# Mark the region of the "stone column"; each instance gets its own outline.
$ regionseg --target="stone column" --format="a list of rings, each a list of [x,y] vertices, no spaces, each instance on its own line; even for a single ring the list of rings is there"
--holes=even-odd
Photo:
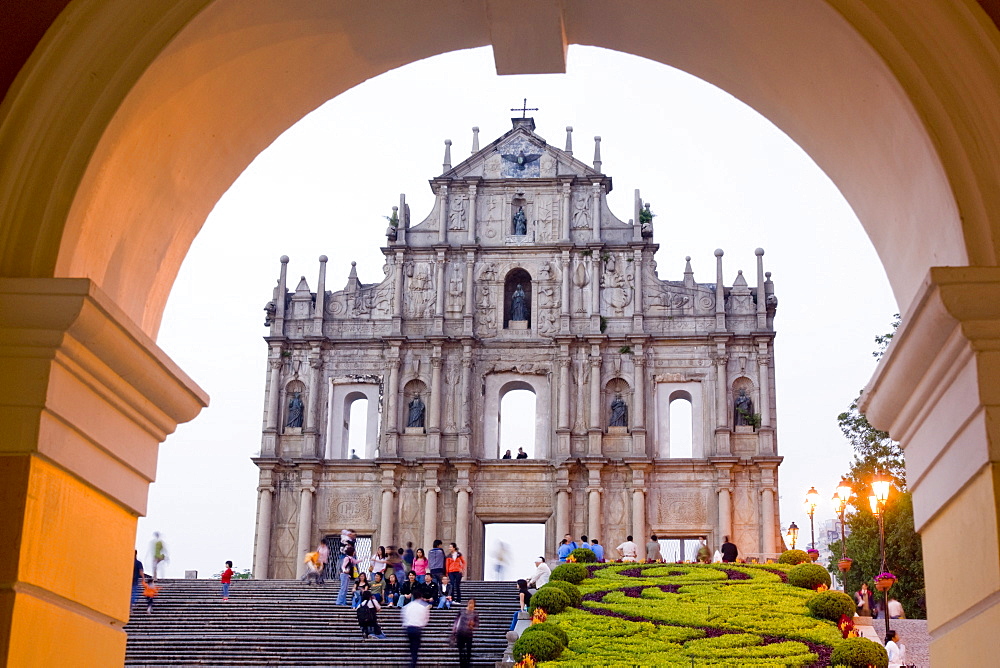
[[[594,254],[591,255],[591,304],[590,313],[593,315],[600,315],[601,310],[600,305],[601,275],[601,263],[598,249],[594,249]]]
[[[775,521],[775,505],[774,490],[766,488],[761,491],[762,498],[761,503],[763,542],[763,552],[767,554],[773,554],[777,552]]]
[[[403,291],[403,284],[405,279],[404,266],[404,254],[402,250],[397,250],[395,254],[394,265],[394,298],[392,304],[392,314],[393,318],[400,318],[402,313]]]
[[[562,487],[557,490],[556,501],[556,524],[555,528],[556,538],[556,544],[568,533],[570,533],[570,490],[566,487]]]
[[[592,193],[592,210],[593,240],[598,243],[602,238],[601,227],[601,203],[602,205],[601,186],[598,182],[591,185]]]
[[[732,536],[732,525],[731,500],[730,489],[727,487],[718,488],[719,525],[720,539],[724,536]]]
[[[565,357],[560,357],[559,362],[558,412],[558,429],[569,429],[569,396],[571,389],[569,375],[569,371],[571,360],[568,355],[568,347],[563,345]]]
[[[440,490],[436,485],[425,490],[425,508],[423,534],[423,545],[433,545],[433,541],[437,538],[437,496]]]
[[[459,424],[458,453],[460,457],[471,456],[471,427],[472,403],[473,399],[471,395],[472,381],[472,344],[466,343],[463,347]]]
[[[645,493],[643,489],[633,489],[632,496],[632,535],[637,545],[640,559],[645,559],[645,541],[644,537],[647,535],[646,526],[645,497]]]
[[[463,552],[469,551],[469,507],[470,495],[472,490],[468,487],[457,487],[456,493],[455,542]]]
[[[261,486],[258,490],[257,524],[253,571],[255,579],[262,580],[268,578],[269,552],[271,536],[273,487]]]
[[[464,291],[465,289],[465,297],[464,316],[471,318],[475,310],[474,301],[475,292],[474,285],[474,274],[475,252],[470,251],[466,253],[466,273]]]
[[[562,214],[562,241],[570,242],[571,228],[572,202],[571,183],[565,181],[562,186],[561,194]]]
[[[715,357],[717,400],[717,426],[720,428],[728,428],[729,403],[728,398],[728,377],[727,370],[728,356],[724,354],[717,354]]]
[[[397,455],[396,440],[399,429],[398,421],[399,417],[398,403],[399,387],[399,370],[400,364],[398,347],[392,347],[387,364],[387,380],[384,390],[386,398],[385,432],[386,436],[383,442],[386,448],[382,456],[393,456]]]
[[[440,346],[435,346],[431,360],[432,369],[431,380],[431,394],[429,410],[428,431],[439,431],[440,429],[442,383],[441,378],[442,361]]]
[[[393,520],[395,516],[395,502],[393,488],[383,488],[382,492],[381,511],[381,519],[379,529],[379,544],[384,545],[390,545],[394,544],[393,535]]]
[[[477,186],[473,184],[468,185],[469,194],[467,211],[468,231],[467,242],[471,244],[476,242],[477,212]],[[467,288],[467,292],[472,291]]]
[[[646,384],[645,361],[644,352],[641,346],[637,345],[635,353],[633,354],[634,374],[635,387],[634,388],[634,405],[632,411],[633,429],[645,429],[645,394]]]
[[[634,262],[635,290],[633,301],[633,329],[638,332],[643,330],[644,299],[643,294],[643,280],[644,272],[643,267],[644,255],[642,249],[635,249],[633,255]]]
[[[268,390],[268,405],[267,412],[266,429],[271,430],[278,430],[278,419],[280,412],[280,374],[284,361],[281,355],[280,345],[272,347],[272,356],[268,361],[269,367]]]
[[[447,263],[444,250],[438,250],[436,264],[436,277],[435,286],[436,294],[435,317],[444,317],[445,296],[446,292],[445,271]]]
[[[446,243],[447,237],[447,228],[449,201],[448,194],[448,185],[440,185],[438,192],[439,220],[438,219],[439,226],[438,243]]]
[[[570,253],[569,249],[564,249],[561,254],[560,262],[561,268],[561,292],[562,302],[560,311],[562,315],[568,316],[570,314],[571,302],[571,286]]]
[[[599,487],[587,487],[588,497],[588,537],[600,537],[601,525],[601,491]]]
[[[591,371],[589,379],[590,389],[590,428],[603,431],[601,403],[600,401],[601,393],[601,359],[598,352],[592,352],[590,364],[591,364]]]
[[[321,389],[323,362],[318,345],[313,351],[309,359],[311,371],[310,376],[310,385],[308,399],[308,409],[305,416],[304,425],[304,431],[311,435],[311,444],[312,452],[306,453],[312,456],[324,457],[326,453],[316,451],[318,447],[317,433],[320,431],[318,421],[318,409]]]
[[[311,485],[301,488],[300,493],[299,513],[297,537],[297,552],[295,556],[296,568],[296,577],[301,578],[305,573],[304,555],[311,549],[312,531],[312,510],[314,489]]]
[[[771,426],[770,407],[769,372],[769,356],[765,354],[758,354],[758,364],[760,395],[760,399],[758,409],[760,416],[760,428],[767,428]],[[760,347],[766,351],[767,344],[762,342]]]

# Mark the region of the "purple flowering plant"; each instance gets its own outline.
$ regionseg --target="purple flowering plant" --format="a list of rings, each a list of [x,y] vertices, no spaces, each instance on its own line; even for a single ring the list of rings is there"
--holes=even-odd
[[[899,578],[892,573],[887,571],[881,573],[877,575],[874,579],[876,581],[884,579],[888,579],[895,580]]]

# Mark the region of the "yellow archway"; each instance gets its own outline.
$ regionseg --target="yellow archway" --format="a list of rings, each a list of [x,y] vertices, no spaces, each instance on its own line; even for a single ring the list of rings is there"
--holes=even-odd
[[[0,416],[5,435],[0,470],[6,513],[0,524],[0,612],[11,632],[0,640],[12,662],[107,665],[121,659],[128,562],[118,555],[127,550],[154,470],[157,443],[180,421],[191,419],[208,399],[153,344],[166,298],[184,255],[212,206],[252,158],[286,128],[330,97],[394,67],[446,51],[491,44],[501,73],[559,71],[569,43],[603,46],[660,61],[710,81],[747,102],[795,139],[841,188],[871,237],[907,319],[869,391],[869,414],[904,442],[926,556],[935,659],[947,665],[987,660],[985,628],[1000,621],[997,466],[992,351],[997,346],[1000,222],[1000,34],[982,7],[971,1],[912,0],[904,8],[891,0],[793,0],[762,3],[629,1],[614,3],[512,0],[356,3],[307,0],[182,0],[161,5],[127,0],[53,0],[42,9],[2,18],[4,33],[22,36],[0,73],[16,73],[0,106],[0,322],[5,385]],[[981,579],[967,585],[950,580],[949,548],[970,543]],[[50,549],[69,536],[73,550]]]

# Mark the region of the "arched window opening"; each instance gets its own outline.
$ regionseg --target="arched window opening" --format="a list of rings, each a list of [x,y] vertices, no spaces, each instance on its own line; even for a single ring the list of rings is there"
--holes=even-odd
[[[505,393],[501,399],[498,418],[499,424],[499,440],[498,457],[503,457],[509,449],[512,458],[518,458],[520,448],[530,458],[535,458],[536,404],[535,393],[527,389],[514,389]]]
[[[670,448],[669,453],[671,458],[693,458],[693,415],[691,397],[685,393],[676,393],[670,398],[669,415],[670,432],[669,439]]]
[[[368,408],[368,398],[354,399],[350,404],[348,409],[345,413],[344,429],[346,434],[347,450],[347,458],[366,458],[367,454]]]
[[[528,272],[521,268],[510,271],[505,280],[504,295],[504,328],[511,329],[531,329],[532,316],[532,279]]]

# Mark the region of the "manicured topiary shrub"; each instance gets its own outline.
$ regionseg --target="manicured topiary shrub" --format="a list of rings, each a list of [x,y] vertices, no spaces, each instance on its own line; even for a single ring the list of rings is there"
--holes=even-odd
[[[863,668],[870,666],[877,668],[888,668],[888,658],[886,650],[879,644],[865,638],[849,638],[835,643],[830,659],[830,666],[845,666],[849,668]]]
[[[561,645],[564,647],[568,646],[568,635],[560,626],[552,622],[545,622],[533,624],[523,631],[522,637],[526,634],[545,633],[550,634],[558,639]]]
[[[781,554],[777,562],[783,564],[795,565],[812,561],[810,556],[805,551],[796,549],[787,550]]]
[[[555,580],[560,580],[569,582],[573,584],[578,584],[589,576],[589,572],[586,566],[574,563],[560,564],[551,572],[550,581]]]
[[[829,587],[831,583],[831,578],[829,573],[823,566],[813,563],[804,563],[795,566],[787,572],[787,583],[794,586],[809,589],[815,589],[821,584]]]
[[[819,593],[808,600],[806,604],[813,616],[822,619],[838,622],[843,614],[853,618],[855,607],[853,599],[842,591],[825,591]]]
[[[532,655],[537,662],[555,660],[562,652],[563,646],[557,637],[543,631],[531,633],[526,632],[514,644],[513,652],[515,661],[520,661],[528,654]]]
[[[537,608],[542,608],[549,614],[557,614],[570,606],[570,599],[566,594],[556,587],[543,587],[536,592],[531,598],[530,603],[530,607],[533,612]]]
[[[541,588],[553,587],[557,588],[567,595],[569,599],[571,607],[580,607],[582,603],[582,594],[577,586],[569,582],[558,580],[551,580]]]
[[[576,563],[598,563],[596,555],[591,549],[583,548],[575,548],[569,556],[573,558]]]

